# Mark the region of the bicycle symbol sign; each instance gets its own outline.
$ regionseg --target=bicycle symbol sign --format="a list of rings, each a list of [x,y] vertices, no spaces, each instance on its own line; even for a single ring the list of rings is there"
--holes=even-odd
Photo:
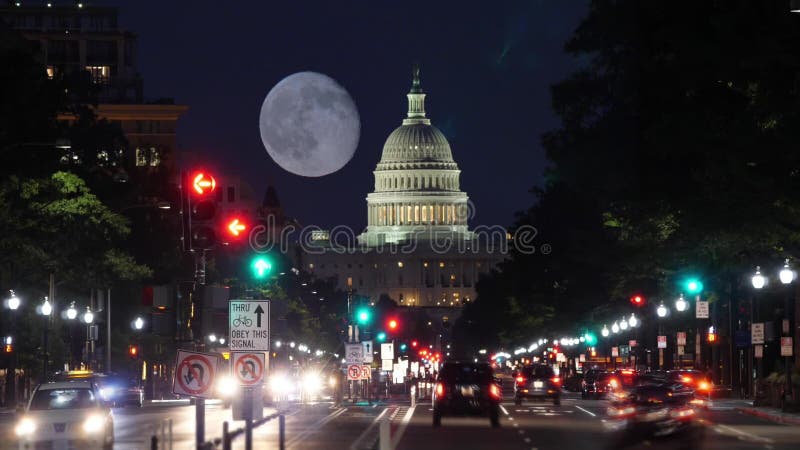
[[[231,351],[254,352],[269,352],[269,339],[270,335],[269,318],[269,300],[230,300],[229,305],[229,347]]]

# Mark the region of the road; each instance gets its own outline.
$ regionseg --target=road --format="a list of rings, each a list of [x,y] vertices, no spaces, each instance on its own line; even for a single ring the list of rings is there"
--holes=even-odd
[[[487,418],[444,417],[441,428],[433,428],[430,403],[419,403],[413,408],[406,402],[337,406],[329,402],[286,405],[286,435],[288,449],[339,449],[356,450],[377,448],[380,419],[389,419],[392,438],[398,450],[447,449],[552,449],[559,450],[616,448],[611,434],[605,431],[604,416],[607,402],[600,400],[582,400],[575,394],[565,393],[560,406],[532,402],[517,406],[507,397],[502,404],[501,428],[491,428]],[[737,412],[729,402],[719,401],[703,417],[705,434],[690,448],[727,450],[750,449],[795,449],[800,441],[800,426],[780,425]],[[116,449],[147,449],[155,425],[171,417],[173,424],[173,449],[186,450],[193,448],[194,436],[194,408],[186,404],[165,402],[147,405],[143,408],[119,408],[114,410]],[[214,404],[207,406],[206,435],[208,439],[221,436],[223,420],[231,421],[230,410]],[[254,449],[278,449],[278,421],[273,421],[254,430]],[[660,449],[681,448],[674,440],[637,443],[632,448]],[[11,436],[14,414],[0,414],[0,436]],[[0,443],[0,449],[14,448],[11,439],[7,438]],[[242,437],[233,442],[236,449],[244,448]],[[272,414],[276,409],[266,408],[265,414]],[[241,426],[241,422],[232,422],[234,427]]]

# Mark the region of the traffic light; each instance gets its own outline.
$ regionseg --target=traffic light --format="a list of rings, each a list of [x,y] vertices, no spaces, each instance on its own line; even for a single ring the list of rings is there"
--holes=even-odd
[[[586,332],[584,336],[584,341],[586,345],[590,346],[594,346],[597,342],[597,337],[593,334],[589,332]]]
[[[230,216],[223,223],[223,234],[227,243],[242,241],[248,236],[249,227],[246,220],[243,218],[235,216]]]
[[[272,270],[272,264],[269,258],[265,256],[257,256],[252,259],[250,267],[252,274],[254,278],[260,280],[265,278],[269,276]]]
[[[637,307],[641,307],[645,305],[645,299],[642,295],[636,294],[638,295],[633,295],[630,299],[630,301],[633,305]]]
[[[356,317],[355,315],[356,320],[359,325],[366,325],[370,322],[371,318],[371,314],[368,308],[364,307],[360,307],[356,312]]]
[[[395,318],[389,318],[386,322],[386,327],[389,332],[394,332],[398,330],[399,326],[399,321]]]
[[[379,332],[376,337],[379,342],[382,342],[386,340],[387,336],[385,332]]]
[[[415,348],[418,346],[418,341],[416,340],[412,340],[411,345],[414,349]]]
[[[189,223],[190,249],[200,250],[213,248],[217,241],[217,236],[214,223],[217,213],[217,203],[215,195],[216,181],[212,175],[204,171],[195,171],[189,178],[189,206],[190,218]]]
[[[402,352],[406,352],[407,348],[407,344],[403,343],[401,344],[400,345],[400,351]]]
[[[684,288],[688,294],[698,294],[702,292],[704,287],[702,281],[696,277],[692,277],[686,279],[683,284],[684,284]]]
[[[138,345],[132,344],[131,343],[128,347],[128,356],[132,359],[137,359],[139,356],[139,350]]]

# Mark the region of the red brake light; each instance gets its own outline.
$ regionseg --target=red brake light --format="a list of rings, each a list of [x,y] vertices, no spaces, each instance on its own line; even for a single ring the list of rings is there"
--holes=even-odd
[[[619,383],[616,378],[611,378],[608,383],[612,388],[617,388],[619,384]]]
[[[501,396],[499,387],[495,384],[491,384],[490,387],[489,391],[490,395],[491,396],[496,399],[500,399]]]
[[[436,393],[437,397],[440,397],[444,395],[444,385],[441,383],[437,383],[436,388]]]
[[[558,384],[561,382],[560,378],[557,376],[553,377],[552,376],[551,380],[553,383]]]
[[[516,378],[516,382],[521,384],[525,382],[525,378],[521,376],[517,376]]]
[[[623,369],[622,374],[626,375],[630,375],[634,373],[633,372],[632,370],[624,370]]]
[[[682,376],[681,378],[681,382],[686,383],[690,383],[694,380],[691,377],[687,376]]]

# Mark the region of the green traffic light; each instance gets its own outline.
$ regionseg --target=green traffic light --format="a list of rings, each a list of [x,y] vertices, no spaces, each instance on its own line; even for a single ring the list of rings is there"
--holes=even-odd
[[[407,344],[404,343],[400,345],[400,350],[402,351],[406,351],[407,347]]]
[[[587,332],[584,336],[584,340],[587,345],[594,345],[597,343],[597,339],[595,335],[591,333]]]
[[[385,341],[387,336],[385,332],[381,332],[377,334],[377,340],[383,342],[381,341]]]
[[[703,283],[699,279],[695,278],[691,278],[686,280],[684,284],[686,289],[689,294],[697,294],[703,291]]]
[[[254,258],[251,264],[251,269],[254,277],[258,279],[262,279],[268,276],[272,269],[272,265],[269,259],[263,256],[258,257]]]
[[[362,325],[367,324],[370,320],[370,312],[365,308],[361,308],[363,309],[359,309],[356,313],[356,319],[358,323]]]

